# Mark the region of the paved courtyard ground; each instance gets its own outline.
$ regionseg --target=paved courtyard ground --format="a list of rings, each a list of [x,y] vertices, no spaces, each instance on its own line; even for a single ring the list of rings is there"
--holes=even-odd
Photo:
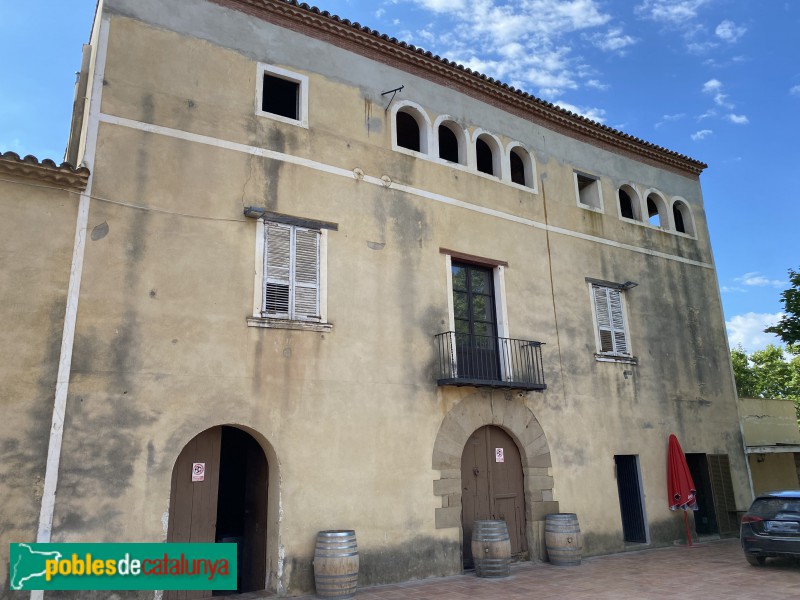
[[[737,539],[701,543],[691,548],[680,546],[629,552],[585,559],[576,567],[557,567],[547,563],[521,563],[513,565],[510,577],[502,579],[480,579],[471,574],[359,589],[355,600],[533,600],[670,599],[712,600],[717,599],[778,600],[800,599],[800,563],[782,559],[769,559],[765,567],[752,567],[745,561]],[[316,596],[302,596],[303,600],[310,600]]]

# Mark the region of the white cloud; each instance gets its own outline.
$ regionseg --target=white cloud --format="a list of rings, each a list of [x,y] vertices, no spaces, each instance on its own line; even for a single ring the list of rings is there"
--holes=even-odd
[[[800,85],[793,86],[795,87],[790,88],[789,92],[791,95],[800,96]]]
[[[374,12],[376,18],[379,19],[386,13],[385,9],[381,8]]]
[[[698,131],[690,136],[693,141],[699,141],[704,139],[713,133],[713,131],[708,129],[704,129],[699,131]]]
[[[450,12],[463,10],[465,8],[465,4],[464,0],[415,0],[416,3],[429,10],[436,12]]]
[[[589,38],[592,44],[602,50],[609,52],[615,52],[623,54],[623,50],[628,47],[635,44],[638,40],[630,35],[626,35],[621,27],[615,27],[605,32],[592,34]]]
[[[682,25],[691,20],[697,17],[697,12],[703,5],[708,4],[710,0],[644,0],[643,3],[635,7],[635,12],[643,17],[666,24],[675,25]]]
[[[677,113],[679,114],[667,115],[663,115],[662,119],[665,121],[669,121],[672,122],[677,121],[682,119],[686,117],[685,113]]]
[[[734,108],[734,105],[728,101],[728,94],[719,93],[714,96],[714,102],[719,106],[730,109]]]
[[[731,121],[732,123],[737,124],[748,124],[750,119],[745,115],[737,115],[732,113],[727,115],[727,119]]]
[[[564,109],[579,115],[590,119],[599,123],[604,123],[606,111],[599,108],[581,108],[569,103],[561,101],[557,101],[553,103]]]
[[[745,34],[747,30],[744,26],[738,26],[733,22],[729,20],[724,20],[715,28],[715,34],[721,39],[727,42],[731,43],[735,42]]]
[[[718,46],[718,44],[711,42],[692,42],[687,45],[687,49],[690,53],[697,54],[704,54]]]
[[[607,84],[605,84],[600,81],[596,79],[591,79],[585,82],[586,87],[603,91],[607,90],[610,86]]]
[[[773,287],[780,288],[788,284],[788,282],[779,280],[771,280],[763,276],[757,272],[748,272],[734,279],[737,282],[747,286],[758,287],[772,286]]]
[[[540,95],[555,98],[567,90],[574,90],[584,86],[586,81],[597,77],[593,73],[581,75],[581,67],[571,45],[576,38],[574,34],[585,33],[608,24],[612,16],[601,10],[601,0],[525,0],[518,2],[504,2],[496,0],[401,0],[436,14],[437,28],[427,27],[428,32],[436,38],[433,51],[477,71]],[[620,52],[635,41],[625,34],[621,26],[614,26],[598,40],[610,51]],[[591,42],[595,37],[584,37]]]
[[[783,315],[779,313],[772,314],[748,312],[742,315],[736,315],[726,322],[730,348],[740,345],[749,353],[764,349],[768,344],[781,345],[780,340],[773,334],[764,333],[764,329],[777,323]]]
[[[722,88],[722,83],[716,79],[712,79],[704,83],[702,90],[705,93],[712,93],[719,92]]]

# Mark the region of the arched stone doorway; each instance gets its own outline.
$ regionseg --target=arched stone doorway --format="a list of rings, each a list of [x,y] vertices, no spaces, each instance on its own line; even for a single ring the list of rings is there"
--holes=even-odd
[[[440,472],[440,478],[433,482],[434,494],[441,497],[441,507],[436,509],[436,528],[460,528],[464,542],[462,524],[462,458],[464,449],[473,433],[485,426],[492,425],[502,428],[511,438],[519,450],[522,467],[525,516],[525,533],[529,559],[540,560],[544,558],[544,519],[547,514],[559,512],[558,504],[553,497],[552,465],[548,443],[541,425],[533,413],[524,402],[524,397],[511,397],[506,391],[477,391],[465,397],[449,411],[443,420],[435,441],[432,459],[432,468]]]
[[[196,436],[183,448],[174,465],[172,476],[167,542],[230,542],[238,544],[238,592],[263,590],[265,586],[266,570],[268,463],[262,447],[250,434],[239,428],[230,426],[217,426],[206,430]],[[165,592],[164,600],[211,597],[212,591]],[[205,472],[202,481],[193,481],[192,475],[194,463],[203,463]]]
[[[473,567],[471,543],[474,522],[478,520],[497,519],[505,521],[509,533],[512,556],[527,558],[526,516],[522,464],[519,450],[510,435],[498,426],[484,426],[473,433],[464,448],[462,456],[462,501],[463,561],[466,568]]]

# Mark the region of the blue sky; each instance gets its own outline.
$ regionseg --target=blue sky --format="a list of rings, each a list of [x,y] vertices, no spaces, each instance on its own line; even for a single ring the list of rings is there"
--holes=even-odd
[[[779,293],[788,286],[787,268],[800,269],[797,232],[800,215],[800,40],[800,3],[795,0],[480,0],[318,0],[316,6],[439,54],[610,126],[710,164],[701,179],[730,341],[753,351],[776,339],[760,330],[776,321],[781,308]],[[88,40],[95,0],[0,2],[0,35],[7,55],[0,68],[0,150],[62,160],[69,127],[75,75],[80,66],[81,45]]]

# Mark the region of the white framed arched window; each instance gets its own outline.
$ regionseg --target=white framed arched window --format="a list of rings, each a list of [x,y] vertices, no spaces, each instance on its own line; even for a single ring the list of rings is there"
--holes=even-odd
[[[534,160],[530,151],[521,142],[511,142],[507,147],[507,155],[509,171],[508,178],[512,183],[536,190],[536,172]]]
[[[692,211],[687,203],[683,198],[675,197],[672,203],[672,211],[673,227],[674,231],[694,237],[696,233]]]
[[[501,150],[502,146],[496,136],[480,129],[473,132],[474,145],[474,167],[478,172],[493,176],[499,179],[502,175],[502,161]]]
[[[453,163],[463,165],[467,165],[467,136],[465,130],[453,118],[448,115],[441,115],[435,120],[434,124],[436,155],[441,159]]]
[[[394,150],[405,150],[425,154],[429,154],[432,125],[427,114],[421,106],[409,101],[401,101],[392,106],[392,142]]]
[[[617,199],[620,218],[623,218],[642,222],[642,205],[640,196],[632,184],[625,184],[619,187],[617,194]]]
[[[646,204],[647,218],[648,222],[651,226],[666,229],[670,229],[670,221],[667,209],[667,204],[662,194],[656,190],[648,190],[646,197]]]

